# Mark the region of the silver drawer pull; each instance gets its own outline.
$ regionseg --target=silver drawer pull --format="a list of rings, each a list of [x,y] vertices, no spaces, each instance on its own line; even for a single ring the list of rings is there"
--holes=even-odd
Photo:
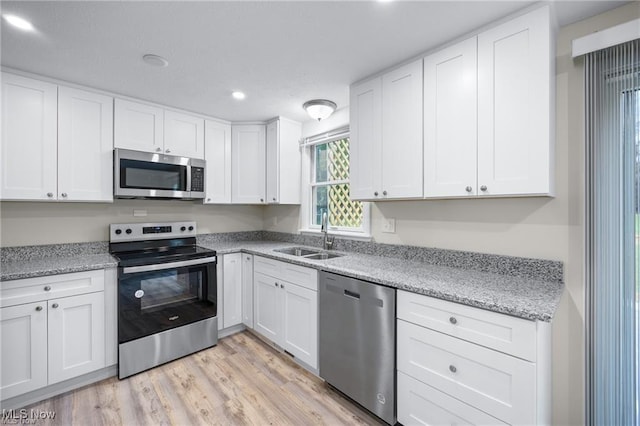
[[[452,317],[449,318],[450,323],[455,325],[456,323],[457,325],[457,320],[456,318],[452,316]]]
[[[57,303],[53,303],[52,306],[52,308],[58,308],[59,306],[59,304]]]
[[[48,285],[44,287],[44,291],[49,291],[51,290],[51,286]]]
[[[450,364],[449,369],[452,373],[456,373],[457,372],[457,368],[453,365],[451,365]]]
[[[36,309],[36,311],[42,311],[43,309],[43,307],[42,306],[38,306],[34,309]]]

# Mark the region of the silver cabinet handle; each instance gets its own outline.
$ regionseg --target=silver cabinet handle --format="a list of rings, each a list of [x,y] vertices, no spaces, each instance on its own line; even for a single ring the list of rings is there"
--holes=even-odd
[[[276,288],[278,287],[278,283],[276,282],[274,283]]]
[[[450,323],[455,325],[456,323],[457,325],[457,320],[456,318],[452,316],[452,317],[449,318]]]
[[[211,198],[207,198],[207,201],[210,202],[211,200]]]
[[[49,192],[47,193],[47,197],[52,198],[53,197],[53,193]]]
[[[67,193],[61,193],[61,196],[65,198],[67,197]]]
[[[483,185],[480,187],[481,191],[487,191],[487,186],[485,185]]]
[[[260,198],[260,201],[261,203],[265,201],[264,200],[263,198]]]
[[[49,291],[51,290],[51,286],[48,285],[44,287],[44,291]]]
[[[36,311],[42,311],[43,309],[43,307],[42,306],[38,306],[34,309],[36,309]]]
[[[161,152],[161,148],[157,147],[159,148],[156,148],[156,152]]]
[[[471,186],[467,186],[465,189],[467,193],[468,191],[468,193],[472,192],[472,188]]]
[[[165,150],[166,153],[170,153],[171,151],[168,149]]]
[[[453,365],[451,365],[450,364],[449,369],[452,373],[456,373],[457,372],[457,368]]]
[[[251,260],[251,257],[249,256],[247,256],[246,260]]]
[[[383,192],[383,196],[386,196],[387,195],[387,191],[385,189]]]
[[[280,288],[283,289],[284,287],[284,285],[282,284],[280,284]]]
[[[275,202],[276,200],[275,196],[274,198],[271,199]]]
[[[53,307],[54,309],[59,307],[59,304],[57,303],[53,303],[52,305],[52,309]]]
[[[376,192],[378,191],[374,192],[374,196],[378,197],[376,196],[378,196],[378,192]]]

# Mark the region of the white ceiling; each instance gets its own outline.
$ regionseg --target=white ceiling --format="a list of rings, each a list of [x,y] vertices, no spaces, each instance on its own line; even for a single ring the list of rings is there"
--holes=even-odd
[[[301,106],[307,99],[322,98],[333,100],[340,108],[347,105],[349,84],[444,43],[534,3],[527,1],[443,1],[437,2],[299,1],[295,2],[247,1],[214,2],[154,1],[135,2],[121,1],[98,2],[94,1],[1,1],[2,12],[17,14],[32,21],[36,33],[21,32],[1,21],[1,65],[234,121],[263,120],[279,115],[303,121],[308,119]],[[565,25],[621,5],[626,1],[556,1],[559,25]],[[146,52],[164,56],[171,62],[167,68],[155,68],[144,63],[141,58]],[[236,89],[248,94],[244,101],[233,100],[230,95]]]

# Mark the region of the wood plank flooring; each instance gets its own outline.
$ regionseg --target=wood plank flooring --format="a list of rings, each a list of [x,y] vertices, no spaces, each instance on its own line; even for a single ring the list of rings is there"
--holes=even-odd
[[[57,412],[54,420],[40,420],[37,424],[64,425],[287,425],[325,424],[330,425],[381,425],[381,422],[330,388],[321,380],[297,365],[285,355],[280,353],[250,333],[242,332],[220,340],[217,346],[183,358],[123,380],[111,378],[26,407],[30,409]]]

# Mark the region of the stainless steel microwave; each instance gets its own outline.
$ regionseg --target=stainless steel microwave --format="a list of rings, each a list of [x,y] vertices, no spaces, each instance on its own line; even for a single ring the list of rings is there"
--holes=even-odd
[[[202,199],[205,195],[205,161],[200,159],[122,149],[116,148],[114,152],[114,198],[153,198],[176,199]]]

